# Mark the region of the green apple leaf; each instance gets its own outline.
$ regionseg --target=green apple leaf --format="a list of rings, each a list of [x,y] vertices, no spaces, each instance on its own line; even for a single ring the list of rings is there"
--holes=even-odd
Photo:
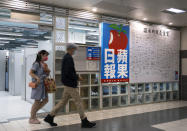
[[[121,31],[120,30],[120,29],[116,24],[112,24],[108,26],[112,28],[113,28],[113,29]]]
[[[128,33],[124,30],[122,31],[126,34]]]
[[[122,31],[123,27],[122,23],[120,26],[120,33]]]

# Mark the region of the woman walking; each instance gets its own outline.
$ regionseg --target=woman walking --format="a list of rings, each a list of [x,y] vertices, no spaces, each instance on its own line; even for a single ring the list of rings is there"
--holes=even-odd
[[[35,62],[34,62],[30,71],[30,75],[32,78],[32,82],[37,84],[35,88],[32,88],[31,99],[33,99],[35,100],[32,106],[31,111],[31,116],[29,120],[29,123],[32,124],[40,124],[40,121],[37,119],[36,114],[42,107],[48,103],[48,95],[45,89],[44,82],[44,81],[48,75],[49,77],[50,71],[46,63],[44,62],[48,60],[48,57],[49,53],[47,51],[43,50],[42,50],[38,52]]]

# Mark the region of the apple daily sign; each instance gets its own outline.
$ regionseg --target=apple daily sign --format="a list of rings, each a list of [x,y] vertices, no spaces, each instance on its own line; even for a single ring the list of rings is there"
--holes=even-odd
[[[129,26],[127,26],[112,24],[102,23],[101,26],[101,81],[102,83],[113,82],[129,82]]]

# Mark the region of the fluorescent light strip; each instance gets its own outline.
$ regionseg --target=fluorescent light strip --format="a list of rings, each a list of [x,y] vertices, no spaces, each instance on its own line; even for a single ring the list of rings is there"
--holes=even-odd
[[[36,45],[21,45],[21,47],[39,47]]]
[[[98,35],[99,37],[99,33],[97,32],[89,32],[86,34],[91,35]]]
[[[4,32],[0,32],[0,36],[1,35],[14,36],[23,36],[23,34],[19,33],[14,33]]]
[[[0,40],[17,40],[14,38],[2,37],[0,37]]]
[[[93,43],[100,43],[97,41],[86,40],[86,42]]]
[[[87,27],[83,28],[85,27],[79,27],[73,26],[69,26],[69,29],[76,29],[80,30],[93,31],[97,31],[99,29],[94,29]]]
[[[8,41],[0,41],[0,43],[7,44],[10,42]]]
[[[50,39],[51,39],[51,36],[46,36],[43,38]]]
[[[174,8],[170,8],[165,10],[176,13],[182,13],[186,12],[186,11],[179,9]]]

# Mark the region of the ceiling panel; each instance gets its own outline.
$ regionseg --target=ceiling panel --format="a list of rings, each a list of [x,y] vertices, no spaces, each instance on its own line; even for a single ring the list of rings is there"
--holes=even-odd
[[[150,22],[154,22],[160,24],[167,24],[171,22],[176,26],[187,26],[187,13],[171,15],[172,14],[166,14],[162,12],[161,11],[168,8],[174,8],[187,9],[187,0],[52,0],[54,1],[48,0],[32,0],[30,1],[36,2],[64,7],[70,8],[91,10],[93,6],[98,8],[98,13],[121,17],[129,17],[129,18],[141,20],[146,17]]]
[[[28,47],[33,46],[37,47],[38,45],[38,41],[45,41],[50,39],[51,33],[51,32],[46,30],[46,31],[35,29],[22,28],[18,27],[13,27],[10,25],[9,25],[5,28],[2,24],[0,27],[0,50],[5,49],[10,49],[18,47],[22,47],[23,45]]]

